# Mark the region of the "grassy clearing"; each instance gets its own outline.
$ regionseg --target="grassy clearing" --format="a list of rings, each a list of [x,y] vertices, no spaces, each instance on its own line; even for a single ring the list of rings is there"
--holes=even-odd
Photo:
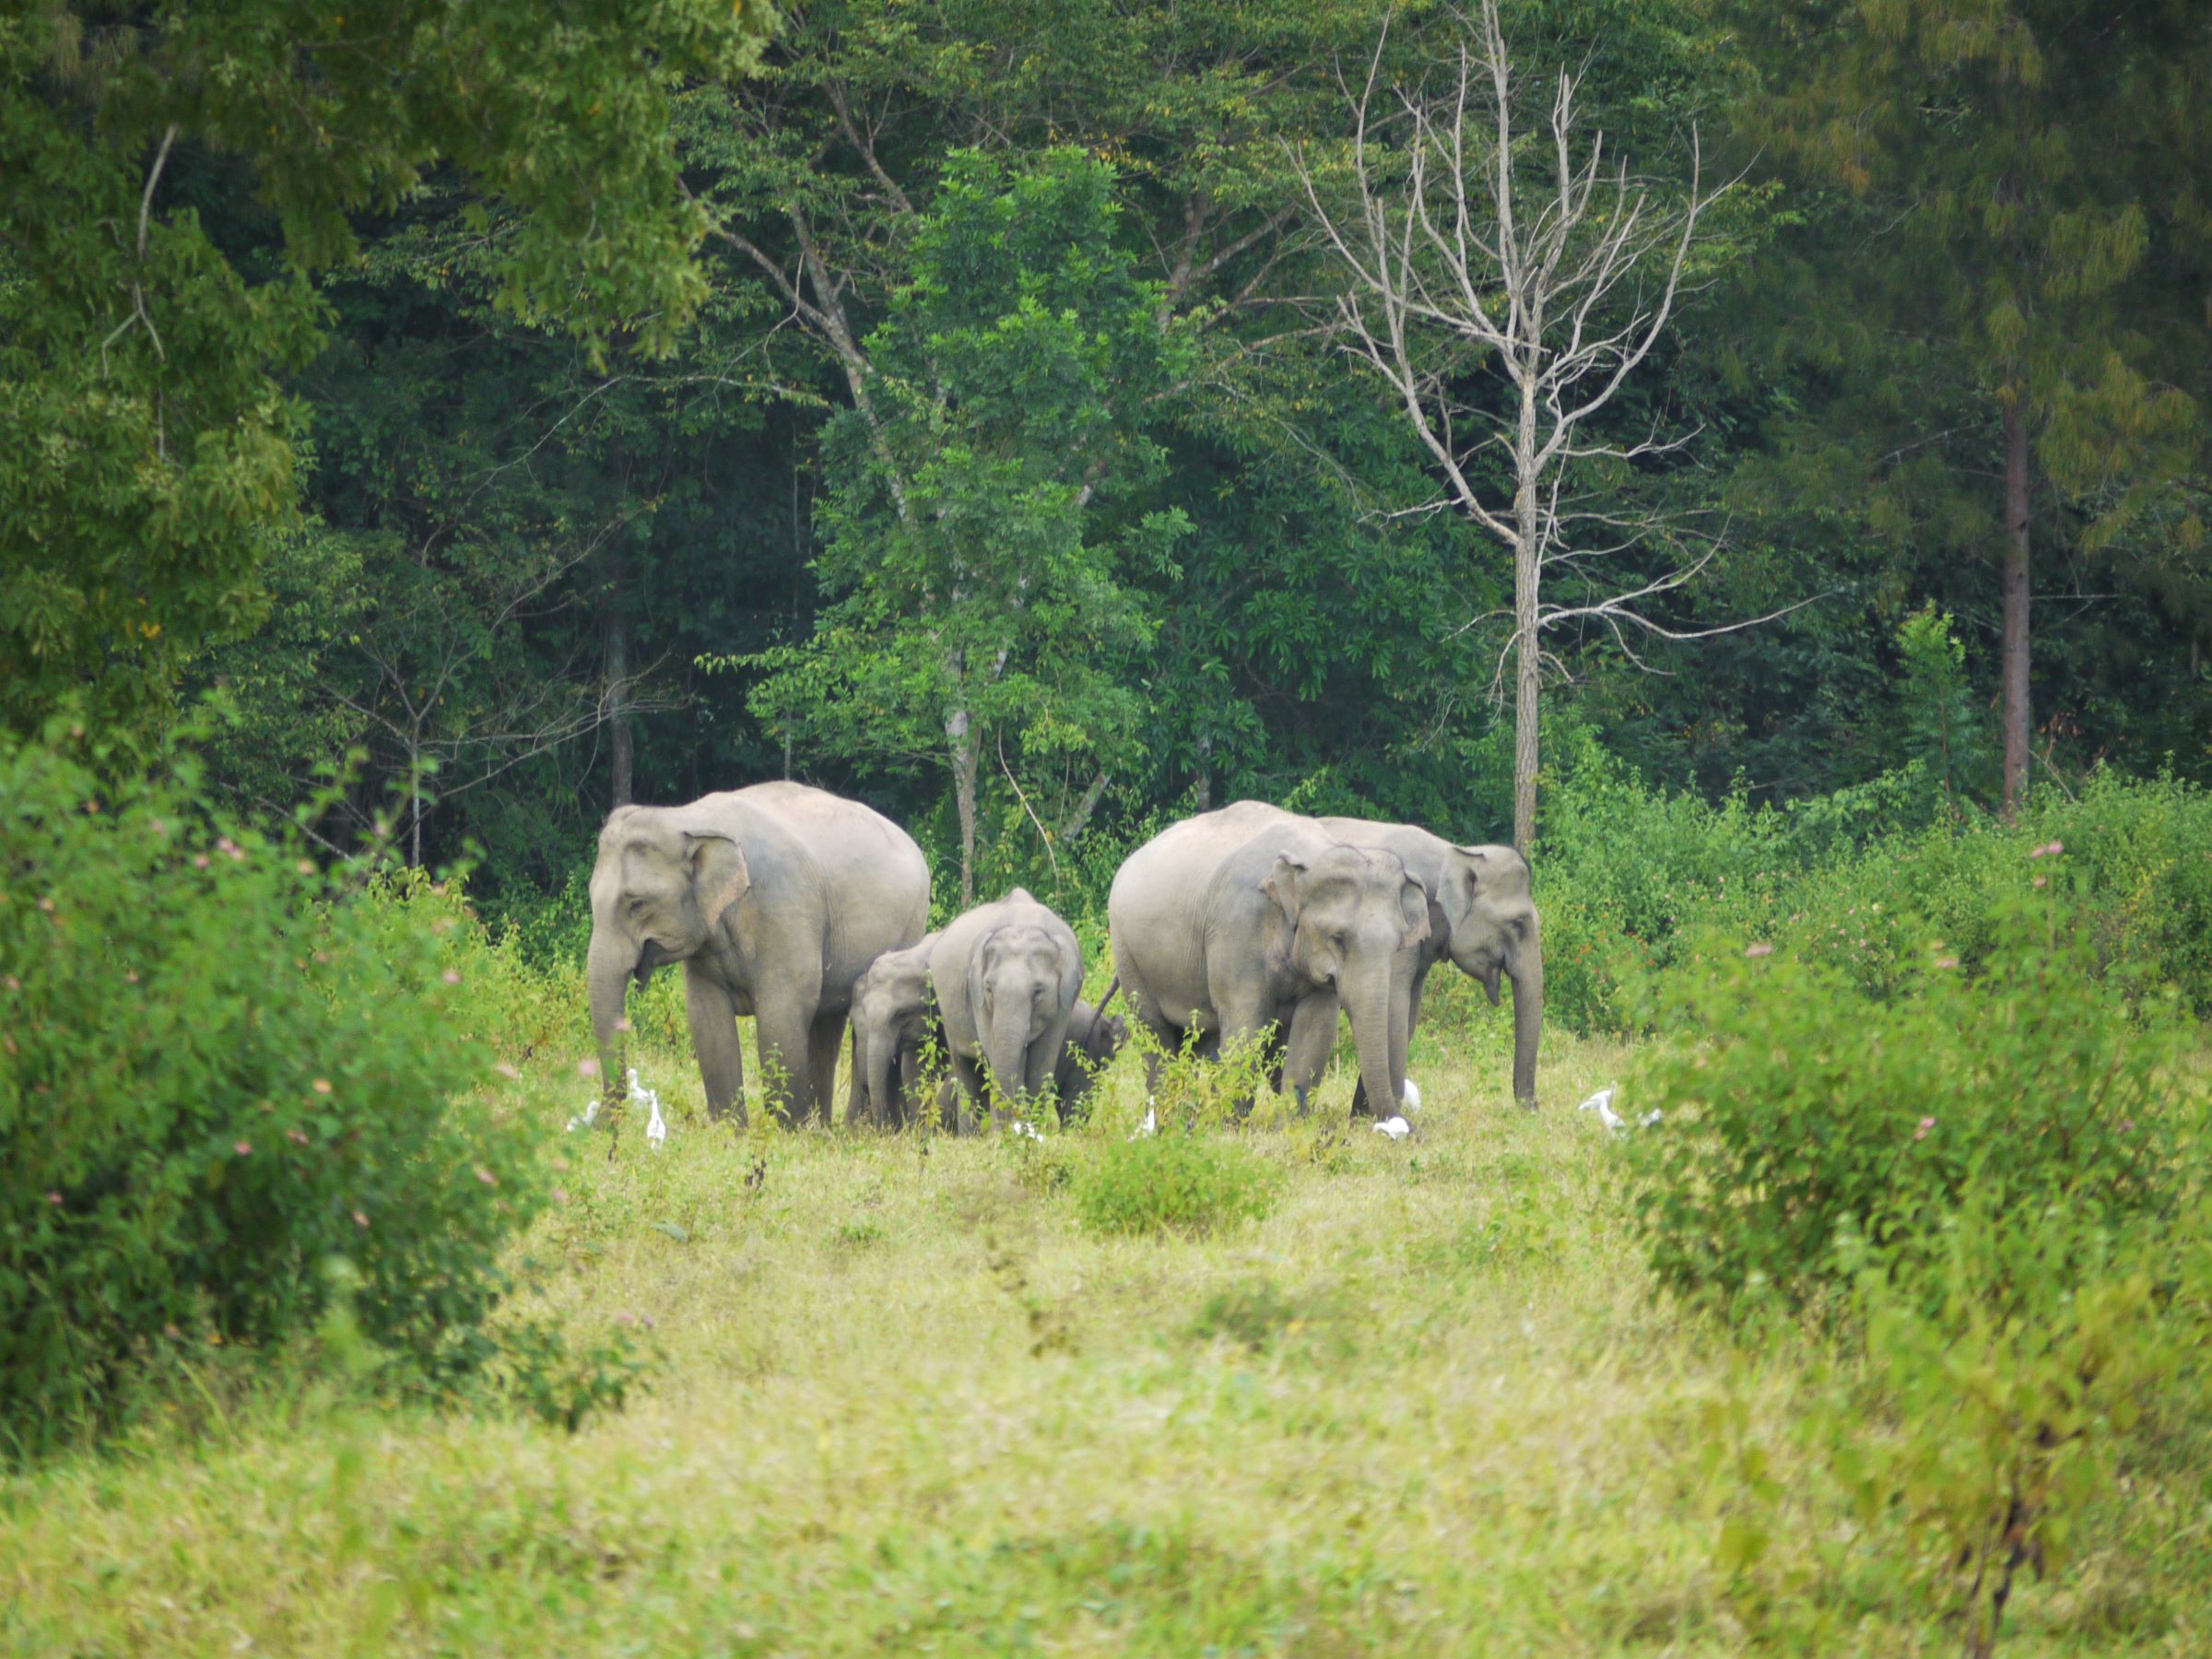
[[[1710,1406],[1732,1394],[1781,1453],[1808,1358],[1794,1335],[1746,1351],[1653,1305],[1607,1193],[1608,1143],[1572,1102],[1621,1074],[1621,1048],[1554,1040],[1540,1117],[1511,1109],[1501,1027],[1479,1023],[1453,1059],[1416,1047],[1426,1104],[1414,1142],[1291,1124],[1244,1132],[1282,1179],[1268,1217],[1208,1237],[1101,1237],[1080,1228],[1062,1176],[1088,1142],[889,1140],[706,1127],[688,1061],[661,1053],[646,1068],[677,1121],[665,1150],[572,1141],[565,1203],[530,1238],[548,1303],[584,1324],[647,1324],[665,1359],[653,1394],[573,1437],[522,1421],[371,1412],[297,1394],[241,1408],[205,1433],[174,1433],[0,1480],[0,1635],[12,1653],[1239,1653],[1744,1652],[1753,1620],[1714,1558],[1732,1477],[1704,1456]],[[2201,1478],[2165,1480],[2132,1474],[2106,1534],[2144,1547],[2081,1561],[2060,1587],[2030,1585],[2011,1616],[2003,1653],[2200,1653],[2212,1639],[2212,1557]],[[1957,1640],[1871,1572],[1835,1653],[1950,1653]],[[1104,1086],[1090,1135],[1121,1135],[1141,1109],[1131,1056]],[[588,1093],[567,1058],[525,1079],[534,1110],[565,1117]],[[1841,1515],[1806,1513],[1807,1535],[1838,1536]]]

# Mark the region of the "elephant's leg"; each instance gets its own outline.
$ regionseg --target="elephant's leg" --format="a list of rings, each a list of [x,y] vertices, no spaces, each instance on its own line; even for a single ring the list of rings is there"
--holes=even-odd
[[[1406,1015],[1394,1040],[1392,1053],[1393,1081],[1399,1093],[1400,1103],[1404,1102],[1409,1065],[1410,1039],[1418,1028],[1425,982],[1434,964],[1424,963],[1416,970],[1409,992]]]
[[[766,1077],[764,1091],[771,1108],[794,1126],[809,1115],[812,1102],[811,1061],[812,1023],[809,1011],[784,1001],[759,1001],[757,1020],[757,1034],[759,1062]]]
[[[864,1124],[872,1122],[874,1127],[879,1130],[884,1126],[881,1116],[869,1112],[865,1097],[858,1027],[854,1025],[851,1030],[848,1061],[848,1097],[844,1122],[849,1130],[857,1131]]]
[[[810,1023],[808,1045],[808,1093],[806,1110],[808,1122],[819,1121],[825,1128],[833,1127],[835,1088],[838,1051],[842,1044],[847,1017],[839,1012],[819,1012]]]
[[[913,1124],[919,1114],[921,1054],[912,1043],[901,1043],[897,1059],[896,1096],[892,1110],[898,1127],[904,1128]]]
[[[1286,1088],[1293,1095],[1301,1116],[1308,1112],[1335,1046],[1339,1026],[1339,1003],[1332,991],[1319,990],[1300,999],[1294,1008],[1278,1076],[1278,1089]]]
[[[746,1124],[742,1050],[735,1022],[735,1008],[728,991],[693,962],[685,963],[687,1018],[702,1080],[710,1117],[716,1120],[734,1113],[740,1129]]]
[[[1258,1040],[1264,1042],[1270,1041],[1263,1035],[1276,1021],[1275,1009],[1252,988],[1235,984],[1217,993],[1218,1022],[1209,1033],[1214,1059]],[[1232,1103],[1232,1114],[1241,1121],[1249,1115],[1253,1102],[1249,1095]],[[1272,1070],[1272,1061],[1263,1053],[1263,1062]]]

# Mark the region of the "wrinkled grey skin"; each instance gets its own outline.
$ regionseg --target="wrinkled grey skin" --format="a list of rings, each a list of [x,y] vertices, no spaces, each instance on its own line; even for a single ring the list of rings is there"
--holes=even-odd
[[[984,1099],[984,1069],[1001,1095],[1018,1104],[1041,1092],[1053,1079],[1082,980],[1081,947],[1069,924],[1018,887],[998,902],[977,906],[942,930],[930,954],[930,972],[943,1025],[948,1065],[961,1100],[961,1128],[969,1127]]]
[[[742,1064],[735,1018],[756,1017],[759,1054],[777,1103],[796,1122],[830,1119],[835,1066],[854,982],[875,958],[919,940],[926,925],[930,876],[919,848],[900,829],[865,806],[804,785],[779,782],[709,795],[683,807],[618,807],[603,828],[590,888],[594,923],[586,978],[605,1088],[616,1093],[621,1073],[619,1033],[626,989],[666,962],[683,963],[688,1021],[711,1114],[745,1120]]]
[[[1171,1053],[1194,1028],[1213,1050],[1276,1024],[1283,1041],[1281,1081],[1304,1109],[1335,1045],[1339,1006],[1350,1016],[1361,1076],[1371,1095],[1398,1099],[1403,1068],[1394,1075],[1392,1036],[1411,976],[1402,960],[1429,935],[1428,896],[1392,853],[1344,845],[1315,823],[1259,802],[1241,802],[1176,824],[1130,855],[1115,877],[1108,904],[1116,971],[1131,1008]],[[1147,1065],[1157,1089],[1159,1062]]]
[[[1337,818],[1316,820],[1339,841],[1394,853],[1430,897],[1430,935],[1414,955],[1404,1024],[1394,1034],[1394,1071],[1403,1084],[1407,1042],[1418,1021],[1424,982],[1430,969],[1446,958],[1481,984],[1492,1006],[1500,1005],[1500,975],[1512,985],[1514,1005],[1513,1091],[1518,1103],[1532,1111],[1536,1105],[1536,1068],[1542,1024],[1544,984],[1540,919],[1533,901],[1529,866],[1514,849],[1499,845],[1455,845],[1418,827]],[[1364,1088],[1355,1097],[1354,1112],[1367,1110],[1369,1097]]]
[[[1129,1028],[1122,1016],[1106,1011],[1115,992],[1112,987],[1099,1006],[1079,998],[1074,1005],[1061,1057],[1054,1072],[1055,1092],[1064,1122],[1079,1122],[1088,1114],[1087,1098],[1100,1075],[1128,1041]]]
[[[917,1088],[924,1048],[938,1027],[938,1016],[929,981],[929,954],[938,936],[932,933],[912,947],[882,954],[867,968],[854,986],[852,1008],[853,1065],[867,1119],[880,1129],[900,1129],[912,1123],[919,1101]]]

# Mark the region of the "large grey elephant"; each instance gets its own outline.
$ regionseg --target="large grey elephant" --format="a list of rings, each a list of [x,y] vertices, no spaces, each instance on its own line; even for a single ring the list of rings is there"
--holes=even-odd
[[[962,1126],[984,1099],[983,1066],[1002,1097],[1019,1103],[1042,1091],[1054,1074],[1082,980],[1082,948],[1069,924],[1018,887],[1000,900],[970,910],[941,931],[930,955],[930,974],[942,1020],[949,1068],[962,1097]]]
[[[829,1120],[835,1067],[854,982],[873,959],[922,938],[929,905],[929,872],[920,849],[900,829],[870,808],[808,786],[778,781],[706,796],[683,807],[618,807],[603,828],[590,887],[594,923],[587,966],[592,1018],[606,1084],[611,1091],[620,1069],[618,1037],[627,987],[669,961],[684,964],[688,1022],[711,1113],[745,1119],[742,1060],[735,1018],[753,1015],[771,1099],[796,1121]]]
[[[1500,974],[1512,984],[1514,1002],[1513,1092],[1520,1104],[1534,1110],[1544,989],[1540,918],[1533,900],[1529,865],[1514,849],[1500,845],[1456,845],[1417,826],[1325,817],[1316,821],[1339,841],[1394,853],[1429,895],[1430,935],[1413,956],[1404,1019],[1394,1033],[1393,1072],[1403,1081],[1406,1047],[1418,1019],[1425,980],[1431,968],[1447,958],[1482,985],[1493,1007],[1499,1005]],[[1355,1099],[1354,1112],[1364,1110],[1371,1097],[1363,1087]]]
[[[1362,1077],[1371,1096],[1398,1099],[1404,1077],[1393,1070],[1394,999],[1409,981],[1401,960],[1429,935],[1428,896],[1393,853],[1338,842],[1313,821],[1258,802],[1241,802],[1178,823],[1131,854],[1115,876],[1108,904],[1116,971],[1131,1007],[1171,1053],[1193,1028],[1223,1044],[1275,1026],[1284,1045],[1281,1078],[1303,1109],[1334,1048],[1339,1006],[1349,1013]]]
[[[924,1046],[938,1030],[938,1017],[929,981],[929,956],[938,936],[931,933],[915,945],[879,955],[855,983],[852,1009],[854,1075],[859,1078],[867,1114],[878,1128],[903,1128],[913,1119]]]
[[[1075,1002],[1061,1055],[1053,1075],[1056,1097],[1064,1122],[1080,1122],[1087,1113],[1087,1099],[1100,1074],[1128,1041],[1129,1029],[1124,1018],[1107,1011],[1118,988],[1117,981],[1096,1006],[1082,998]]]

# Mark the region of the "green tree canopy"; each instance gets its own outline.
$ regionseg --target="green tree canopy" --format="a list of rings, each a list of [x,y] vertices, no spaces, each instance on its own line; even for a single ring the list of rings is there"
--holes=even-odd
[[[750,62],[771,20],[762,0],[572,0],[560,6],[453,0],[250,0],[133,6],[87,3],[33,6],[0,21],[0,724],[32,726],[70,692],[89,697],[102,727],[140,732],[163,710],[180,667],[194,650],[253,626],[266,610],[257,568],[295,506],[304,412],[277,378],[308,363],[324,339],[330,311],[311,278],[357,256],[356,214],[396,207],[438,167],[454,169],[479,196],[473,229],[494,249],[502,302],[518,316],[557,316],[598,352],[618,337],[649,351],[665,347],[705,291],[692,255],[703,220],[679,191],[668,97],[683,76],[735,75]],[[249,194],[276,223],[268,255],[242,259],[196,203],[233,204]]]

